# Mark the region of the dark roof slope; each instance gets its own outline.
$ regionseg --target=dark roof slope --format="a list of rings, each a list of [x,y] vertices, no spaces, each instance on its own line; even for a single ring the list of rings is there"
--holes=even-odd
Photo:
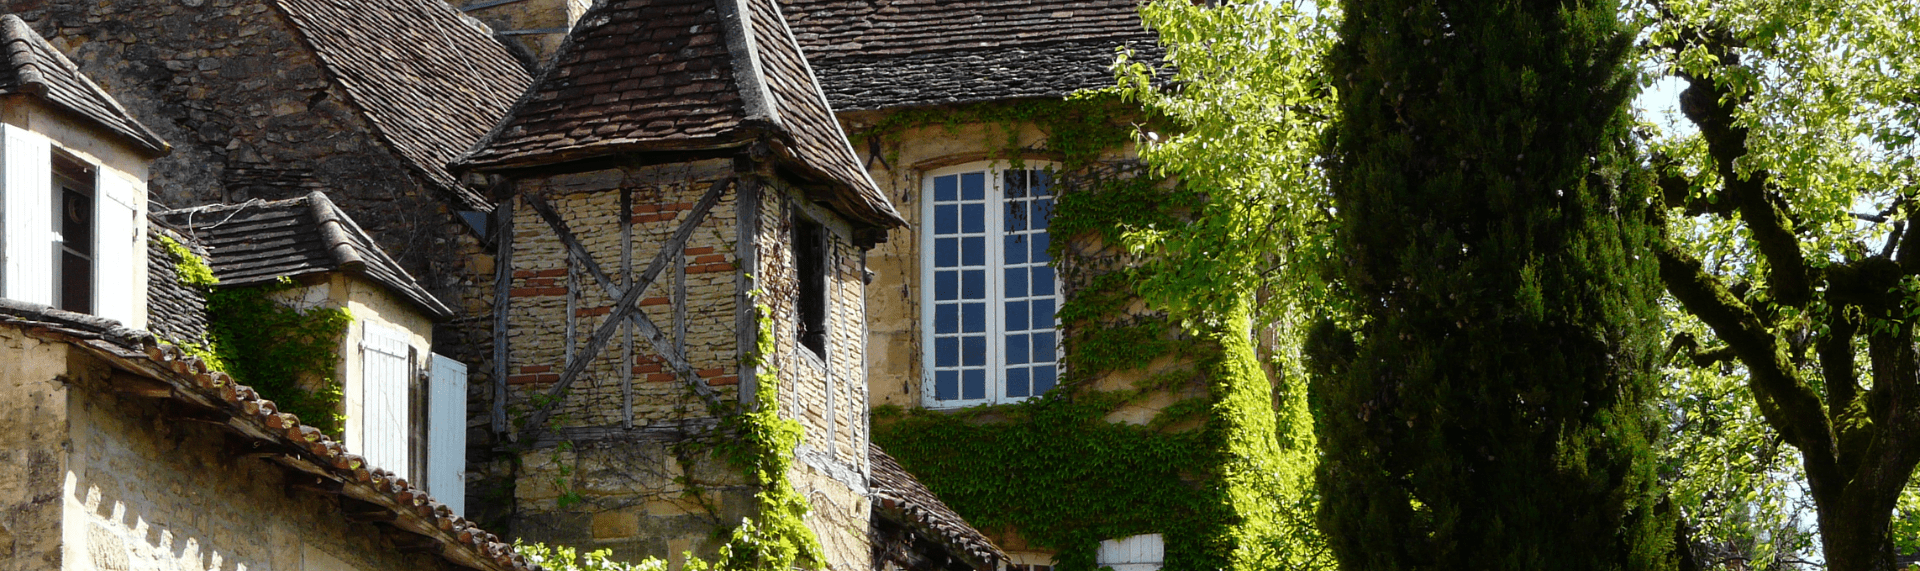
[[[206,335],[206,293],[201,288],[181,282],[180,262],[166,246],[164,240],[171,240],[205,263],[206,252],[191,235],[166,226],[156,218],[150,217],[147,255],[149,272],[148,295],[148,329],[161,339],[178,343],[202,343]]]
[[[453,317],[452,311],[423,288],[399,264],[385,254],[359,226],[320,191],[302,197],[277,201],[251,201],[236,205],[220,204],[157,213],[167,223],[189,230],[209,249],[211,266],[222,287],[237,287],[270,283],[282,278],[337,271],[349,272],[366,277],[407,300],[437,320]]]
[[[1076,90],[1113,84],[1109,70],[1117,46],[1128,45],[1150,56],[1159,52],[1152,33],[1142,27],[1135,0],[781,0],[795,33],[813,63],[831,103],[840,111],[1065,95]]]
[[[773,0],[608,0],[585,14],[544,74],[488,138],[454,167],[488,171],[548,165],[626,153],[736,149],[756,140],[771,140],[784,163],[834,189],[826,199],[850,217],[876,227],[905,224],[859,163]]]
[[[449,193],[468,210],[489,210],[488,200],[462,185],[444,166],[482,139],[532,81],[524,68],[479,24],[467,19],[442,0],[277,0],[277,5],[386,143],[431,182]]]
[[[155,133],[137,121],[113,98],[83,74],[75,64],[41,37],[16,15],[0,16],[0,81],[0,94],[25,94],[40,98],[52,105],[76,114],[126,139],[129,143],[153,156],[166,155],[172,148]]]
[[[874,514],[920,529],[948,547],[952,553],[976,559],[973,563],[976,568],[993,569],[995,561],[1009,561],[1007,555],[946,505],[893,458],[876,445],[870,443],[871,488]]]
[[[130,374],[110,376],[115,392],[166,399],[179,406],[165,408],[167,414],[192,415],[201,420],[218,419],[213,422],[244,445],[224,447],[236,453],[263,458],[282,467],[291,483],[296,477],[311,484],[287,488],[337,495],[386,512],[384,528],[419,536],[427,543],[398,549],[417,549],[439,555],[452,564],[481,571],[541,571],[542,566],[516,553],[512,546],[460,516],[416,486],[380,467],[372,466],[315,427],[302,424],[297,416],[279,412],[275,404],[224,373],[210,370],[204,361],[183,353],[175,346],[161,344],[149,333],[124,327],[116,321],[0,298],[0,326],[18,329],[32,337],[64,343]],[[343,508],[334,515],[355,522]]]

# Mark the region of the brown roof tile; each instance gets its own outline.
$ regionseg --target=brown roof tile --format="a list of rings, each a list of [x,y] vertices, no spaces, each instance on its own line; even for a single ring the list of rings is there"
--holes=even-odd
[[[276,4],[377,131],[385,142],[429,181],[452,195],[467,210],[489,210],[488,201],[463,185],[444,167],[488,133],[531,82],[531,77],[482,25],[467,19],[442,0],[277,0]]]
[[[773,0],[608,0],[587,13],[554,58],[554,63],[486,140],[454,168],[496,170],[547,165],[625,153],[733,149],[771,136],[786,162],[834,189],[825,198],[845,214],[868,225],[888,227],[905,223],[861,167]]]
[[[1114,81],[1108,70],[1120,45],[1132,47],[1151,57],[1159,52],[1152,33],[1144,29],[1137,12],[1138,0],[780,0],[795,34],[812,61],[827,96],[836,109],[852,110],[1032,97],[1056,97],[1081,89],[1111,85]]]
[[[156,134],[136,120],[113,98],[83,74],[75,64],[36,33],[18,16],[8,14],[0,18],[0,94],[24,94],[38,97],[55,106],[76,114],[124,138],[133,145],[155,156],[167,154],[172,148]]]

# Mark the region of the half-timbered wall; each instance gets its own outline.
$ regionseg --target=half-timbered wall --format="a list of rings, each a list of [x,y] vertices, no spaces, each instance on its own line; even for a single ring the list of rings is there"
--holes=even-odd
[[[797,490],[808,499],[813,511],[806,520],[826,551],[831,569],[869,569],[871,555],[866,540],[871,510],[868,503],[866,446],[868,442],[865,289],[865,252],[853,244],[847,223],[830,211],[807,200],[801,191],[775,182],[762,190],[760,202],[758,277],[772,315],[776,352],[770,362],[778,369],[781,414],[800,421],[805,431],[791,477]],[[830,247],[826,248],[826,359],[821,359],[798,340],[798,269],[793,256],[799,250],[789,243],[796,215],[824,225]]]

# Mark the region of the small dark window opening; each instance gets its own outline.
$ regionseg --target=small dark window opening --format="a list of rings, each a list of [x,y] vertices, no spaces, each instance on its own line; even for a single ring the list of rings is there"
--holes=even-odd
[[[826,352],[826,276],[827,257],[826,235],[820,224],[796,215],[792,225],[792,245],[798,281],[798,336],[802,344],[824,359]]]
[[[95,208],[94,167],[57,151],[52,159],[53,187],[53,231],[58,240],[54,246],[58,265],[55,288],[59,295],[58,306],[62,309],[79,313],[92,313],[95,229]]]

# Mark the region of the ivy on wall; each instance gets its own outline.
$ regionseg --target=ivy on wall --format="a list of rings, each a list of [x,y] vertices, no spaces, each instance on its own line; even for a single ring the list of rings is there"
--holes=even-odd
[[[1247,309],[1205,320],[1178,321],[1144,303],[1137,288],[1156,267],[1137,262],[1155,253],[1119,250],[1130,232],[1180,229],[1207,198],[1136,162],[1101,162],[1102,155],[1131,142],[1143,113],[1106,95],[1084,95],[1072,98],[898,112],[853,135],[879,142],[890,166],[898,164],[898,147],[909,130],[938,126],[956,134],[969,125],[982,125],[989,157],[1013,162],[1033,151],[1056,154],[1056,211],[1049,226],[1055,263],[1068,295],[1058,314],[1065,333],[1062,383],[1045,396],[1013,404],[946,411],[875,409],[873,438],[969,522],[983,529],[1013,530],[1035,547],[1054,550],[1060,571],[1092,571],[1099,541],[1149,533],[1164,534],[1167,571],[1312,568],[1324,550],[1312,522],[1312,435],[1302,390],[1286,390],[1279,401],[1251,340],[1254,324]],[[1138,425],[1111,422],[1108,415],[1158,395],[1174,395],[1148,422]],[[1098,386],[1100,378],[1125,371],[1140,377],[1128,387]],[[1046,139],[1023,147],[1016,136],[1030,125]],[[1149,365],[1165,358],[1176,365],[1145,375]]]
[[[273,295],[296,287],[286,277],[271,285],[236,288],[215,288],[219,281],[201,258],[170,237],[159,236],[183,284],[206,291],[208,326],[206,344],[181,344],[184,350],[249,386],[287,412],[339,439],[345,422],[342,386],[334,374],[341,355],[340,339],[353,319],[346,308],[318,307],[299,310],[275,299]]]

